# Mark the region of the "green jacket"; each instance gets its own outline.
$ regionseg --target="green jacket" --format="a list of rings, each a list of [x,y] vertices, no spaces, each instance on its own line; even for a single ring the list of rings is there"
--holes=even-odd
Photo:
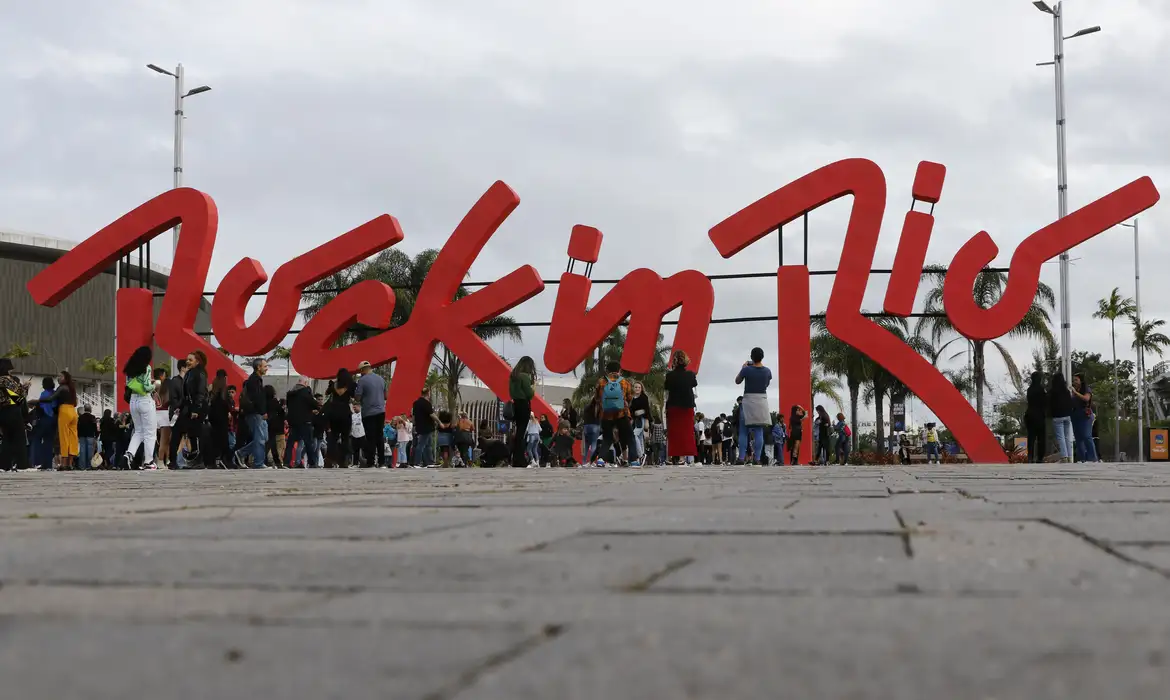
[[[526,373],[521,372],[512,374],[510,379],[509,390],[511,400],[516,401],[530,401],[534,398],[535,392],[532,377]]]

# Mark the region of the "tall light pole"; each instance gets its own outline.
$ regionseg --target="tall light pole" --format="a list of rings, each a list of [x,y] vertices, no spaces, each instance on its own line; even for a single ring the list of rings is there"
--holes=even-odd
[[[188,97],[212,90],[208,85],[202,85],[188,91],[184,91],[184,69],[180,62],[173,72],[160,67],[154,64],[147,64],[148,68],[158,73],[172,77],[175,81],[174,104],[174,149],[173,188],[178,188],[182,186],[183,163],[183,121],[184,117],[183,100]],[[178,224],[173,230],[172,241],[172,274],[174,274],[175,258],[177,251],[180,229]],[[171,364],[171,376],[177,373],[176,359],[172,357]]]
[[[1080,30],[1065,38],[1063,32],[1063,2],[1057,2],[1053,8],[1043,0],[1034,0],[1033,5],[1042,12],[1052,15],[1054,28],[1054,59],[1036,65],[1053,65],[1055,74],[1058,186],[1058,218],[1064,218],[1067,214],[1067,171],[1065,125],[1064,72],[1064,40],[1099,32],[1100,25]],[[1069,254],[1066,250],[1059,257],[1062,372],[1066,379],[1071,378],[1071,320],[1069,278]]]
[[[1138,421],[1138,462],[1144,461],[1144,423],[1143,418],[1145,398],[1144,373],[1144,349],[1139,342],[1137,349],[1137,359]],[[1135,316],[1134,321],[1135,327],[1141,325],[1140,276],[1139,235],[1138,218],[1131,223],[1124,223],[1120,225],[1133,229],[1134,235],[1135,269]]]

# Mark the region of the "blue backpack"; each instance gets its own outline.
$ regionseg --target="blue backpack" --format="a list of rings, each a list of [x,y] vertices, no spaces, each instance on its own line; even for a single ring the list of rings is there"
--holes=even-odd
[[[626,408],[625,401],[625,397],[622,385],[622,381],[620,377],[613,379],[608,380],[602,391],[602,407],[604,411],[620,411]]]

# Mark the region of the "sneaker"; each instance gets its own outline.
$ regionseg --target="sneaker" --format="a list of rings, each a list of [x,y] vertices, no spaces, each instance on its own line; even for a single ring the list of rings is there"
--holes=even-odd
[[[245,468],[245,465],[243,459],[239,453],[237,452],[232,454],[231,460],[237,468]]]
[[[221,459],[217,459],[214,466],[218,469],[222,469],[226,470],[228,467]]]
[[[149,471],[158,470],[158,468],[155,463],[152,462],[142,465],[141,469]]]
[[[118,463],[118,468],[128,470],[132,469],[133,456],[131,453],[127,452],[120,457]]]

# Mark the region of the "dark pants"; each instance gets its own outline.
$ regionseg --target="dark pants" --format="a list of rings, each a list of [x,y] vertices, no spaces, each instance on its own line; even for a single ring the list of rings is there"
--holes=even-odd
[[[229,427],[226,422],[221,425],[211,424],[209,438],[203,446],[204,450],[203,461],[206,466],[215,466],[215,460],[224,461],[226,466],[235,466],[226,464],[231,459],[231,453],[229,441]]]
[[[300,466],[300,459],[309,454],[308,467],[315,467],[316,443],[311,423],[295,424],[290,423],[285,452],[285,465],[291,468]]]
[[[368,466],[380,466],[384,462],[385,454],[385,439],[383,434],[385,425],[385,413],[361,417],[365,433],[364,450]]]
[[[530,463],[526,456],[527,446],[526,433],[531,414],[531,401],[513,400],[513,420],[514,432],[511,453],[512,467],[525,467]]]
[[[1042,424],[1040,425],[1031,425],[1027,427],[1027,441],[1028,463],[1043,463],[1046,455],[1046,427]]]
[[[54,434],[57,430],[57,422],[55,417],[46,416],[42,414],[32,429],[31,434],[32,467],[48,468],[52,467],[54,440]]]
[[[326,459],[336,467],[348,467],[351,447],[350,424],[343,425],[339,424],[329,431],[328,437]]]
[[[618,436],[617,450],[615,454],[615,460],[621,460],[622,456],[629,448],[633,440],[633,432],[631,419],[627,416],[618,418],[602,419],[601,424],[601,442],[600,455],[605,456],[610,455],[610,449],[614,444],[613,436],[616,428]]]
[[[10,405],[0,409],[0,434],[2,438],[0,445],[0,470],[26,469],[29,467],[28,450],[25,428],[24,409],[20,406]]]
[[[177,418],[171,432],[170,453],[173,459],[177,460],[182,439],[185,435],[190,442],[192,451],[199,450],[199,440],[202,430],[202,419],[192,419],[188,411],[184,410],[177,414]],[[197,468],[197,464],[188,459],[188,468]]]

